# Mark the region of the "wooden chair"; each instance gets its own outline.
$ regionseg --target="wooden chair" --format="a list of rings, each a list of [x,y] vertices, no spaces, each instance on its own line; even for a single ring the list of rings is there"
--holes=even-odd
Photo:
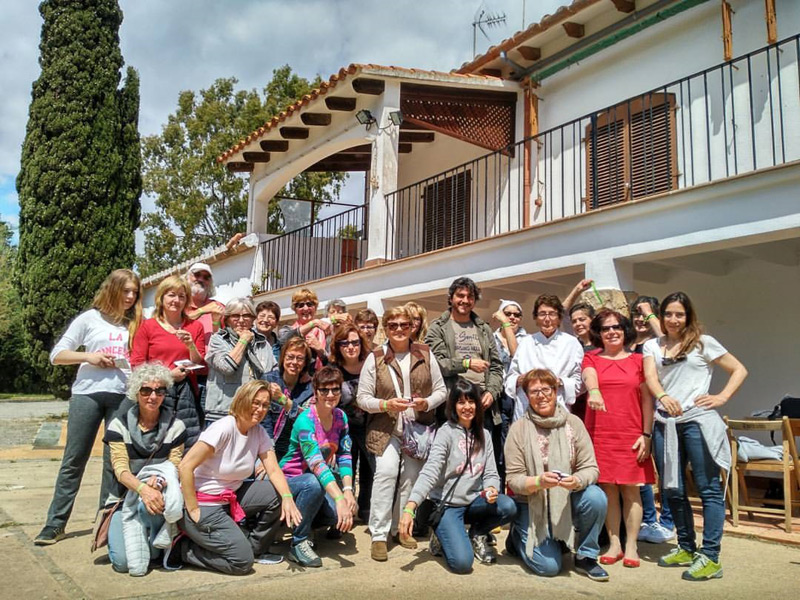
[[[725,417],[728,428],[728,435],[732,452],[732,466],[729,478],[731,489],[731,510],[734,528],[739,525],[739,510],[746,510],[751,519],[754,512],[784,515],[786,533],[792,533],[792,510],[795,506],[800,507],[800,482],[797,477],[800,472],[800,464],[795,437],[800,435],[800,419],[791,419],[784,417],[780,420],[736,420]],[[737,460],[738,443],[734,431],[761,432],[782,431],[783,460],[757,460],[746,462]],[[784,500],[761,499],[762,504],[782,505],[781,509],[765,506],[753,506],[745,477],[756,475],[756,472],[782,474]],[[740,493],[744,501],[740,502]]]

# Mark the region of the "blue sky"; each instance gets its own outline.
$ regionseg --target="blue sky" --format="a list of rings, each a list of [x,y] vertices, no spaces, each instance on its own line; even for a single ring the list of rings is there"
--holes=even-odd
[[[287,0],[168,0],[120,0],[125,19],[120,34],[125,61],[139,70],[141,81],[140,131],[144,135],[157,133],[175,107],[179,91],[203,89],[219,77],[237,76],[242,88],[262,88],[275,68],[288,63],[299,74],[312,79],[317,73],[325,78],[350,62],[368,62],[448,71],[472,58],[472,21],[481,10],[507,15],[506,25],[488,30],[490,40],[479,35],[478,52],[523,28],[523,4],[527,26],[569,0],[457,0],[376,2],[369,0],[305,0],[301,3]],[[0,150],[0,216],[16,228],[19,209],[15,187],[32,83],[39,74],[38,49],[41,21],[35,0],[3,1],[0,24]],[[353,182],[342,201],[360,198],[364,179]],[[143,197],[143,210],[152,210],[152,202]]]

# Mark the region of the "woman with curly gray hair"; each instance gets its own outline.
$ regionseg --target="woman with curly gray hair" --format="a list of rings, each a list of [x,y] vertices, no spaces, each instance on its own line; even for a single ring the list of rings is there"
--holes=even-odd
[[[133,406],[117,415],[111,422],[104,438],[110,449],[112,465],[118,484],[106,503],[111,504],[124,497],[119,509],[112,517],[108,536],[109,558],[115,571],[129,573],[134,576],[146,575],[150,560],[172,544],[166,523],[174,523],[181,518],[183,505],[177,469],[183,455],[186,427],[163,402],[168,389],[173,383],[173,376],[168,368],[158,363],[145,363],[134,369],[128,381],[127,395]]]

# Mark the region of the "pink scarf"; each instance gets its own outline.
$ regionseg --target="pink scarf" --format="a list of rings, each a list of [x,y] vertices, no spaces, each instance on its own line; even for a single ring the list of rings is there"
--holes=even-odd
[[[202,492],[196,492],[196,495],[198,502],[219,502],[221,501],[230,505],[231,518],[238,523],[246,518],[246,514],[239,502],[235,492],[229,489],[225,489],[221,494],[210,494]]]

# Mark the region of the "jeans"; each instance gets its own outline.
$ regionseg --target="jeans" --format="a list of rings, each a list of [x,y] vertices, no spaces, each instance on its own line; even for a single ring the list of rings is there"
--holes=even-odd
[[[357,501],[359,513],[369,514],[373,482],[375,470],[375,456],[366,448],[366,428],[351,425],[350,430],[350,435],[352,443],[351,456],[352,454],[352,469],[355,479],[355,474],[358,473],[358,492]]]
[[[122,510],[117,510],[112,517],[108,532],[108,555],[114,570],[121,573],[128,572],[128,566],[122,522]],[[151,559],[156,558],[162,551],[152,545],[165,521],[163,515],[152,515],[146,509],[144,504],[140,499],[137,510],[137,517],[147,530],[151,549]]]
[[[607,503],[606,495],[598,485],[590,485],[585,490],[572,492],[570,496],[573,525],[576,531],[576,557],[581,558],[597,559],[599,552],[598,538],[606,517]],[[528,503],[517,503],[517,515],[512,526],[507,542],[522,559],[525,565],[538,575],[548,577],[554,577],[560,572],[562,565],[562,556],[559,541],[549,536],[540,546],[534,547],[532,556],[527,555],[525,550],[528,536],[528,528],[530,521]]]
[[[396,534],[401,510],[406,504],[424,463],[405,454],[400,449],[400,440],[396,436],[392,436],[382,456],[376,456],[376,467],[370,506],[369,528],[372,536],[372,541],[386,541],[390,532]]]
[[[699,551],[714,562],[718,563],[725,516],[724,492],[720,479],[720,469],[708,451],[699,425],[693,421],[677,425],[680,466],[678,489],[663,489],[663,496],[668,503],[677,529],[678,546],[691,554],[698,550],[692,509],[686,492],[684,479],[687,464],[691,464],[693,478],[702,503],[703,517],[703,543]],[[664,425],[656,423],[653,434],[654,454],[659,475],[663,477],[664,457]]]
[[[489,503],[480,495],[467,506],[451,506],[446,508],[436,529],[436,535],[441,544],[448,568],[453,572],[459,574],[468,573],[472,568],[474,556],[471,541],[472,536],[485,535],[495,528],[511,521],[516,514],[516,503],[508,496],[499,494],[496,503]],[[465,524],[470,525],[470,536],[465,530]]]
[[[266,552],[280,527],[281,499],[270,481],[266,480],[244,481],[236,493],[238,500],[246,515],[245,521],[238,525],[230,516],[229,505],[210,506],[206,505],[200,506],[200,519],[195,523],[184,510],[184,517],[178,522],[190,541],[179,546],[184,563],[233,575],[243,575],[250,572],[255,558]]]
[[[105,421],[106,429],[124,398],[123,394],[99,392],[89,395],[75,395],[70,399],[68,415],[66,444],[51,503],[48,512],[46,525],[64,528],[71,514],[86,466],[101,422]],[[104,444],[103,455],[103,468],[99,502],[99,507],[103,507],[116,484],[108,446]]]
[[[294,530],[292,536],[292,546],[296,545],[308,538],[314,526],[335,525],[337,521],[337,513],[334,501],[325,491],[318,479],[313,473],[308,472],[301,475],[286,479],[294,498],[295,503],[302,516],[302,521]]]
[[[661,495],[662,499],[661,515],[659,520],[656,508],[654,493],[652,485],[647,484],[640,487],[640,493],[643,510],[643,515],[642,522],[649,525],[658,522],[665,528],[669,530],[673,530],[675,526],[668,504],[664,499],[664,494]]]

